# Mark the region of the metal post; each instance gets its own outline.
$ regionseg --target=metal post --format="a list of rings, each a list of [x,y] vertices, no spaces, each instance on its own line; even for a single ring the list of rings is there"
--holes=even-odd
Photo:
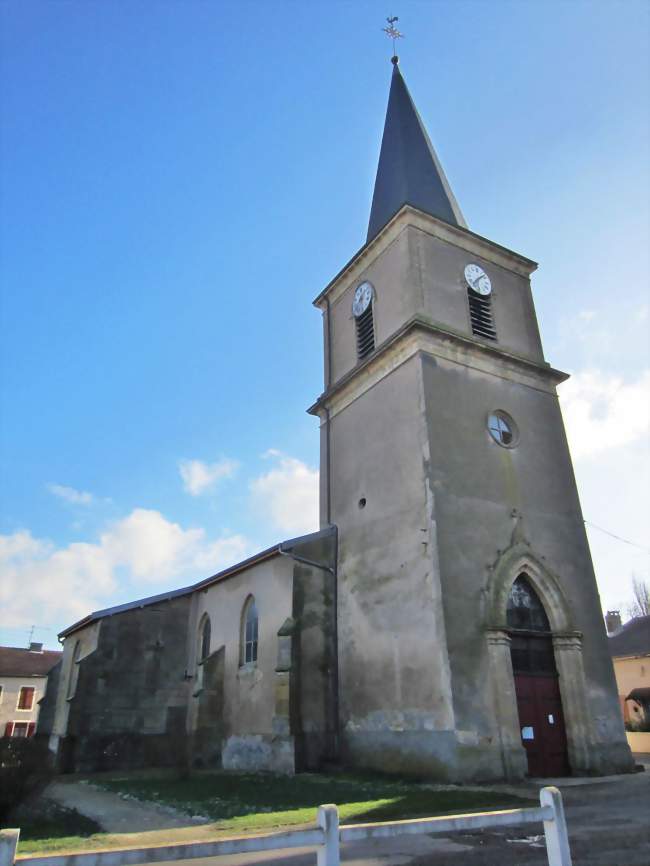
[[[336,805],[329,804],[318,807],[317,822],[318,826],[323,830],[324,837],[323,844],[318,847],[317,852],[317,866],[340,866],[339,821],[338,809]]]
[[[540,802],[542,806],[550,807],[554,813],[552,819],[543,821],[549,866],[572,866],[566,821],[561,793],[555,786],[544,787],[540,792]]]
[[[6,829],[0,831],[0,866],[14,866],[17,847],[19,839],[20,829]]]

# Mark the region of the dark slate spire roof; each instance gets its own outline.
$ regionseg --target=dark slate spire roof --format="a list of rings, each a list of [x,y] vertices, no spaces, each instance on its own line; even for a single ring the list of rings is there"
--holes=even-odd
[[[403,205],[408,204],[452,224],[467,227],[464,219],[399,69],[394,57],[392,78],[369,224],[367,242],[373,239]]]

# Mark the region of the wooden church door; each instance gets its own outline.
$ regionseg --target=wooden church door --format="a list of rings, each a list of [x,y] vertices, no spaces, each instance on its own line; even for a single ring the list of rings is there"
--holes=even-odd
[[[566,733],[560,691],[549,622],[540,600],[524,575],[520,575],[514,583],[508,604],[507,619],[511,637],[511,653],[522,742],[527,754],[529,775],[535,777],[565,776],[569,773]]]

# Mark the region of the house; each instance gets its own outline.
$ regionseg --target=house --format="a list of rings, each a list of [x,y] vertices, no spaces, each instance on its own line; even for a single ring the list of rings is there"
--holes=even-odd
[[[644,724],[650,724],[650,615],[637,616],[622,625],[617,611],[609,611],[606,618],[610,633],[608,639],[610,652],[613,662],[620,704],[626,724],[631,728]]]
[[[0,735],[7,737],[32,737],[36,731],[39,713],[39,701],[44,696],[49,673],[58,663],[62,657],[62,652],[43,650],[43,644],[31,642],[29,648],[7,647],[0,647]]]
[[[73,771],[183,763],[207,767],[294,772],[338,764],[454,781],[629,772],[635,766],[624,732],[607,638],[556,389],[568,377],[545,360],[530,284],[537,263],[469,230],[395,59],[366,241],[313,301],[323,318],[324,388],[308,411],[320,420],[320,531],[280,543],[191,586],[90,614],[61,632],[64,654],[48,743],[61,768]]]

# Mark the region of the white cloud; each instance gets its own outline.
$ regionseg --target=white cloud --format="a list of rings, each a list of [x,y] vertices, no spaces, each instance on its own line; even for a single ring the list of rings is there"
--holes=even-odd
[[[185,491],[193,496],[197,496],[213,488],[219,480],[234,476],[239,464],[235,460],[224,459],[217,462],[210,464],[197,460],[183,460],[178,464]]]
[[[202,528],[183,529],[179,524],[169,521],[159,511],[136,509],[130,514],[108,526],[97,543],[76,542],[58,549],[50,541],[34,538],[27,529],[0,537],[0,567],[3,577],[0,587],[0,608],[3,612],[3,622],[15,626],[28,625],[35,621],[69,624],[98,608],[168,588],[172,579],[180,585],[197,581],[243,558],[251,552],[249,542],[241,534],[209,539]],[[147,589],[142,590],[142,583],[148,584]]]
[[[318,488],[319,476],[318,470],[311,468],[299,460],[283,454],[272,448],[264,456],[278,461],[276,466],[268,472],[253,480],[250,485],[251,493],[255,509],[268,518],[274,527],[287,534],[296,535],[316,531],[319,524]]]
[[[560,389],[559,394],[572,455],[577,460],[633,442],[647,433],[650,428],[650,370],[645,370],[635,382],[626,382],[620,377],[605,374],[596,370],[575,373]]]
[[[48,485],[46,489],[55,496],[71,504],[87,506],[93,503],[94,499],[92,494],[88,492],[80,491],[68,486],[53,483]]]

